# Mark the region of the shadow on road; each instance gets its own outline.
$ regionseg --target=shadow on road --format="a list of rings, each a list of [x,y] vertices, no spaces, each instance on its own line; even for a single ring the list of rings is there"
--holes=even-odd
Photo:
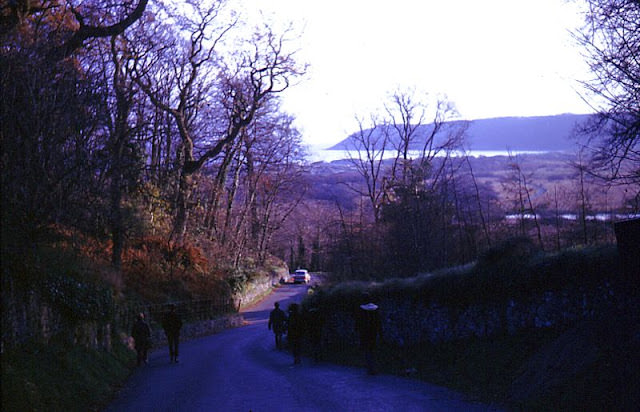
[[[269,317],[270,309],[267,309],[263,310],[258,310],[242,312],[244,319],[248,322],[266,321]]]

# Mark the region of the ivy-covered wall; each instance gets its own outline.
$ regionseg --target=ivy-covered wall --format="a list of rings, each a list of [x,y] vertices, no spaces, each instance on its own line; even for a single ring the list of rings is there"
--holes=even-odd
[[[80,282],[70,277],[50,276],[34,287],[27,288],[14,284],[11,279],[3,279],[2,302],[2,348],[15,346],[27,340],[35,340],[46,344],[54,336],[69,343],[95,348],[104,348],[110,351],[113,325],[114,302],[109,289],[97,287],[87,283]]]
[[[617,292],[604,281],[603,284],[592,289],[562,290],[550,290],[540,294],[492,302],[472,303],[465,306],[454,306],[431,301],[404,299],[397,296],[372,298],[378,304],[382,320],[383,339],[387,342],[401,347],[425,342],[440,343],[476,337],[485,338],[502,334],[512,335],[525,330],[568,326],[579,320],[587,319],[619,304]],[[356,343],[355,320],[356,309],[338,308],[338,310],[328,310],[324,333],[328,340],[334,343],[339,342]]]
[[[274,267],[265,270],[253,271],[245,271],[229,278],[232,289],[234,300],[237,308],[251,304],[260,298],[269,293],[274,285],[278,283],[279,279],[288,275],[286,267]]]
[[[144,307],[137,306],[130,308],[125,304],[115,302],[110,289],[79,281],[73,277],[51,274],[32,285],[16,284],[8,277],[3,279],[2,298],[2,348],[14,347],[27,340],[35,340],[45,344],[54,337],[65,341],[70,344],[110,350],[113,337],[119,331],[122,338],[127,340],[132,321],[139,310],[144,311]],[[275,268],[250,272],[243,272],[229,282],[232,289],[235,308],[249,304],[268,293],[280,277],[286,272],[286,268]],[[217,332],[220,328],[240,326],[240,317],[227,316],[221,319],[205,319],[185,326],[185,336],[195,337]],[[160,328],[157,326],[154,341],[156,345],[161,345],[165,338]]]

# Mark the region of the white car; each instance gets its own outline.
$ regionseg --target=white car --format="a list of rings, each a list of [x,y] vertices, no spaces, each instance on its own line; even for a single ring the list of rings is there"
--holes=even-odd
[[[292,277],[294,283],[309,283],[311,279],[309,272],[305,269],[298,269],[291,275],[291,279]]]

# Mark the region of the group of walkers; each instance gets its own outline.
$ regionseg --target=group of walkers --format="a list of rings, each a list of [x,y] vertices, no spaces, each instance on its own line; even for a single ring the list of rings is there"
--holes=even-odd
[[[280,350],[284,348],[283,341],[283,335],[287,334],[287,342],[290,348],[294,358],[294,364],[301,364],[302,341],[305,333],[304,324],[300,310],[300,306],[296,303],[290,304],[288,308],[288,315],[281,309],[279,302],[275,302],[273,310],[270,313],[268,324],[268,329],[273,331],[275,338],[275,342],[276,348]]]
[[[287,335],[287,342],[294,359],[294,364],[300,364],[301,360],[303,340],[307,338],[314,361],[320,361],[322,356],[322,332],[325,318],[322,311],[316,306],[302,312],[300,304],[294,303],[289,304],[286,314],[280,307],[280,303],[276,302],[269,316],[268,329],[273,331],[275,338],[275,345],[278,350],[284,349],[283,336]],[[377,305],[371,302],[366,294],[365,299],[358,309],[356,316],[356,328],[360,338],[360,344],[366,362],[367,372],[371,374],[377,374],[375,356],[376,343],[381,334],[381,321]],[[163,318],[162,325],[167,338],[171,363],[178,363],[180,331],[182,327],[182,321],[176,311],[176,306],[171,304],[168,311]],[[148,351],[151,346],[151,329],[145,320],[144,313],[140,313],[132,329],[131,335],[134,339],[138,366],[148,363]]]
[[[287,342],[294,358],[294,364],[300,364],[303,340],[306,336],[314,362],[322,359],[322,332],[325,318],[322,311],[315,306],[303,312],[299,304],[293,303],[288,306],[288,316],[280,307],[280,303],[276,302],[273,309],[270,313],[268,324],[268,329],[273,331],[275,338],[275,347],[280,350],[284,348],[282,336],[287,335]],[[360,339],[360,344],[366,363],[367,372],[372,375],[377,373],[375,354],[376,344],[382,333],[380,316],[378,306],[370,301],[369,295],[364,295],[363,302],[358,308],[355,318],[356,330]]]
[[[182,327],[182,321],[176,311],[176,306],[171,304],[168,311],[165,315],[162,321],[162,325],[168,342],[170,357],[170,363],[178,363],[180,331]],[[134,344],[137,355],[137,365],[148,364],[148,351],[151,347],[151,329],[145,319],[144,313],[140,313],[132,329],[131,335],[134,340]]]

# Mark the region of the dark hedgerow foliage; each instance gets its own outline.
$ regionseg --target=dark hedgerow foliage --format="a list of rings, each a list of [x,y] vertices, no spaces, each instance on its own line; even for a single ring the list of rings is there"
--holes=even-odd
[[[381,282],[355,282],[341,283],[313,295],[309,298],[313,303],[337,308],[351,308],[357,306],[363,292],[367,292],[375,299],[394,296],[415,301],[430,302],[459,307],[474,303],[492,302],[556,290],[566,287],[588,287],[601,282],[608,277],[610,282],[615,282],[614,278],[619,266],[617,249],[613,246],[568,249],[558,253],[548,254],[539,251],[525,239],[514,239],[490,249],[474,264],[451,268],[417,276],[412,278],[391,279]]]
[[[111,289],[94,285],[77,280],[77,276],[67,276],[59,274],[52,274],[46,280],[43,286],[46,297],[50,303],[66,314],[67,318],[89,320],[110,319],[113,314],[113,302]]]
[[[3,269],[8,273],[20,273],[12,278],[16,287],[22,290],[33,290],[43,297],[52,307],[66,318],[76,320],[110,320],[113,314],[114,301],[112,289],[96,275],[92,273],[93,265],[87,259],[76,256],[71,252],[60,249],[41,246],[34,252],[34,256],[25,256],[19,257],[2,254],[8,258],[3,263]],[[3,274],[4,278],[9,279],[9,275]]]

